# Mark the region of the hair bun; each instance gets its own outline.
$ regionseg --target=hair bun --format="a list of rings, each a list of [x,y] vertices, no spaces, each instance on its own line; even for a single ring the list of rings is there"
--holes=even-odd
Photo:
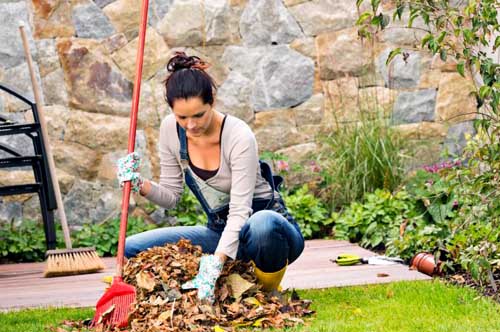
[[[169,61],[167,65],[167,70],[172,73],[179,70],[186,69],[193,69],[191,68],[197,69],[204,70],[209,67],[209,64],[202,60],[196,56],[188,56],[185,52],[177,51],[173,57]]]

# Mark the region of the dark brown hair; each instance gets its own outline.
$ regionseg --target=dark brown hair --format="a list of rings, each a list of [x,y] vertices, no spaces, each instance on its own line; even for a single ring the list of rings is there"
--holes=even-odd
[[[203,103],[213,105],[214,101],[214,93],[217,89],[216,84],[209,74],[205,71],[210,65],[196,56],[189,56],[182,52],[177,52],[169,61],[167,65],[167,69],[170,74],[165,81],[166,99],[171,109],[176,99],[187,99],[193,97],[200,97],[203,101]]]

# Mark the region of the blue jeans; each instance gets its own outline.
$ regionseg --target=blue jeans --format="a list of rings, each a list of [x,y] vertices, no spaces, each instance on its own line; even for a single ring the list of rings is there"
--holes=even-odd
[[[296,260],[304,249],[304,239],[297,224],[290,222],[280,214],[271,210],[262,210],[253,214],[244,225],[240,232],[237,259],[254,262],[258,268],[265,272],[275,272]],[[156,229],[127,237],[125,247],[125,257],[130,258],[142,251],[155,246],[162,246],[167,243],[176,243],[182,238],[190,240],[192,244],[201,246],[204,253],[213,254],[217,247],[221,233],[204,226],[176,226]]]

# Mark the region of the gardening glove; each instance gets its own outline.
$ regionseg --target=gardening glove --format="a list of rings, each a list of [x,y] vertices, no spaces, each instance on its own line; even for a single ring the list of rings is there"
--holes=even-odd
[[[198,275],[193,279],[185,283],[180,287],[183,289],[189,289],[198,288],[198,298],[201,300],[207,300],[211,304],[213,304],[215,300],[215,296],[214,295],[216,282],[220,275],[223,267],[223,263],[218,256],[212,255],[206,255],[201,258],[200,263]]]
[[[117,175],[118,179],[121,189],[126,181],[131,181],[131,190],[135,193],[139,192],[141,188],[143,183],[143,179],[138,171],[141,163],[140,155],[135,152],[129,154],[125,157],[119,159],[117,163],[118,170]]]

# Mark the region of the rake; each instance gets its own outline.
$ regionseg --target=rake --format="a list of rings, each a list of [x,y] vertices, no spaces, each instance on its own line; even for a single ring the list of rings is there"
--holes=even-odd
[[[111,286],[99,300],[96,305],[96,311],[92,322],[92,326],[96,326],[100,325],[109,326],[123,327],[128,325],[128,317],[131,309],[131,305],[135,302],[136,296],[136,291],[134,287],[123,282],[122,276],[124,261],[124,252],[128,213],[131,185],[130,181],[126,181],[123,190],[117,258],[117,263],[116,274],[113,278]],[[139,41],[136,58],[136,70],[133,94],[128,143],[128,153],[134,152],[135,144],[140,88],[141,81],[145,40],[147,24],[148,0],[142,0],[140,28],[139,33]]]

